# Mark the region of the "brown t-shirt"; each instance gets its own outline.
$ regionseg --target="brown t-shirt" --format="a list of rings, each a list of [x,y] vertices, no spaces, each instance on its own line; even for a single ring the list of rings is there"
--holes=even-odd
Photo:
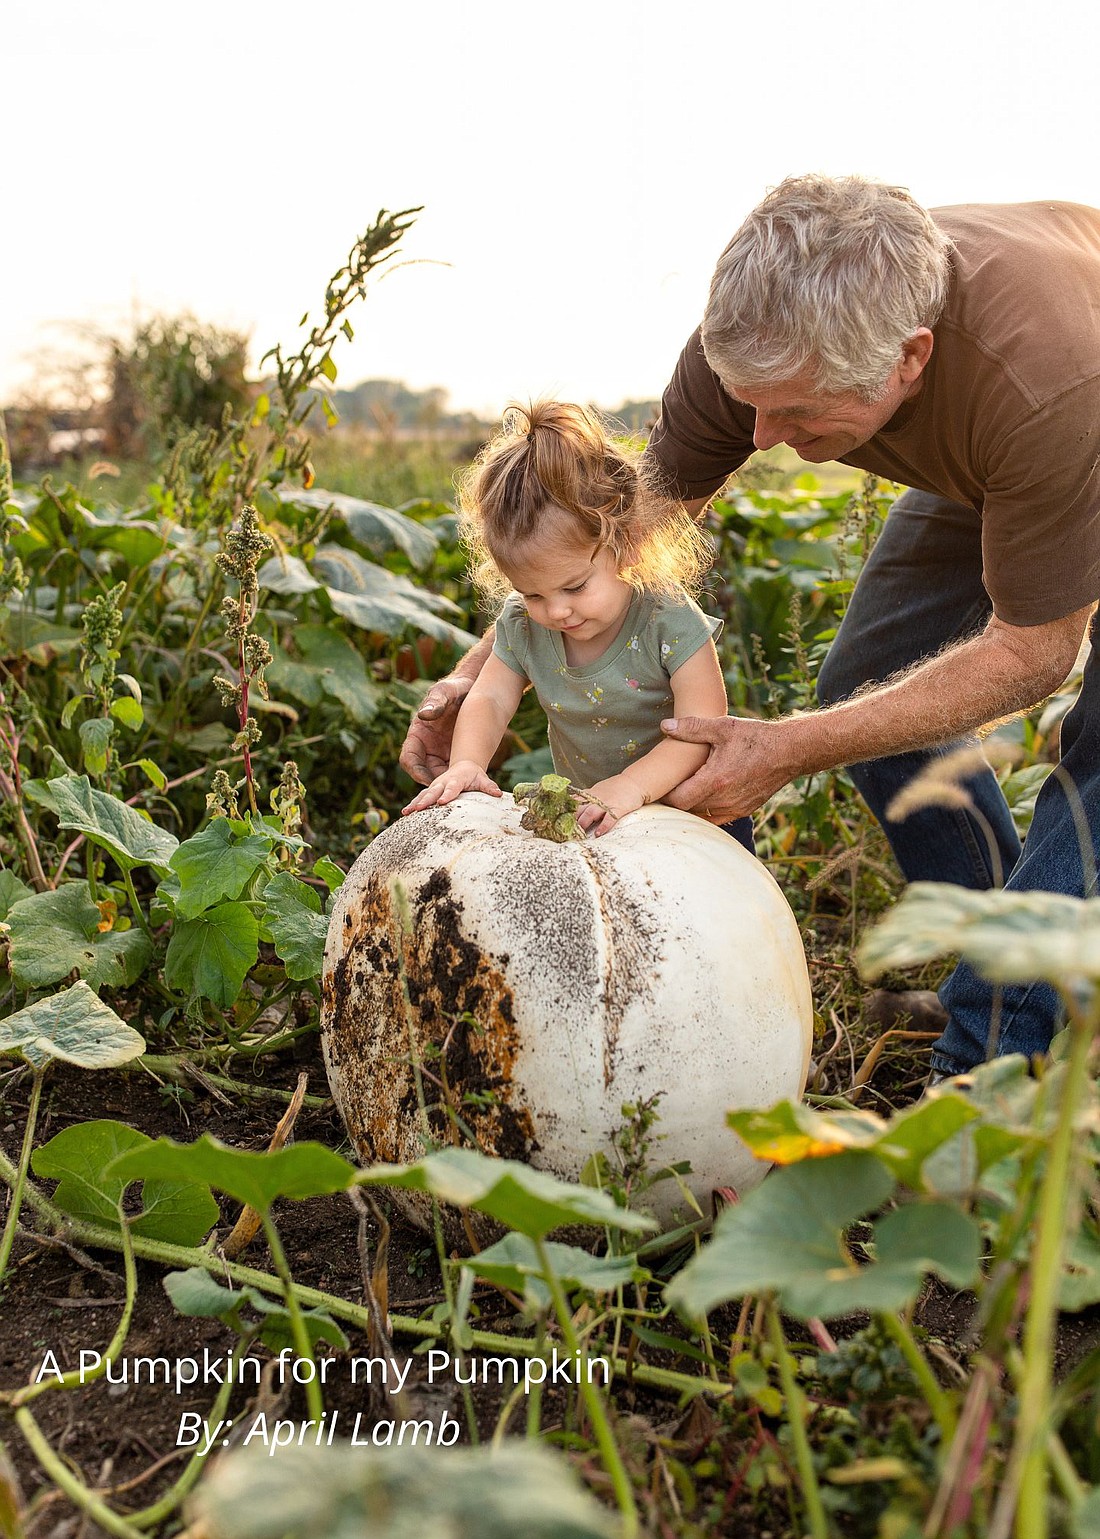
[[[1012,205],[969,205],[932,210],[937,224],[955,243],[950,293],[920,389],[871,440],[841,458],[843,462],[974,507],[982,518],[983,579],[999,618],[1023,627],[1058,619],[1100,598],[1100,211],[1064,202]],[[732,400],[706,362],[697,330],[680,356],[648,449],[683,498],[710,496],[753,451],[754,409]]]

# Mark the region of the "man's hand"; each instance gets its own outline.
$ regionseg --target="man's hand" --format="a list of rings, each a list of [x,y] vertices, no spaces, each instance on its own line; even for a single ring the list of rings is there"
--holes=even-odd
[[[606,805],[598,805],[595,801],[583,806],[578,814],[578,823],[582,828],[598,837],[610,832],[621,818],[645,805],[645,795],[643,789],[625,773],[600,782],[587,793]]]
[[[459,707],[473,684],[472,678],[456,675],[438,681],[432,686],[412,720],[399,759],[401,767],[418,783],[427,785],[448,768],[452,736]]]
[[[500,798],[502,793],[500,789],[481,766],[471,761],[458,761],[438,776],[402,809],[402,816],[436,805],[443,805],[452,801],[465,791],[480,791]]]
[[[661,726],[666,735],[680,741],[709,745],[711,753],[702,768],[663,798],[670,806],[693,812],[717,826],[757,811],[770,796],[788,782],[799,769],[788,762],[786,738],[780,722],[766,722],[749,718],[686,718],[662,721]]]

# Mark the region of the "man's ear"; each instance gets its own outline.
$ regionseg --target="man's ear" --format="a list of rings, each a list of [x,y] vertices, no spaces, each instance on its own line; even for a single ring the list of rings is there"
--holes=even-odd
[[[934,337],[930,328],[920,327],[903,343],[902,358],[900,369],[900,382],[904,385],[911,385],[917,380],[931,358],[934,346]]]

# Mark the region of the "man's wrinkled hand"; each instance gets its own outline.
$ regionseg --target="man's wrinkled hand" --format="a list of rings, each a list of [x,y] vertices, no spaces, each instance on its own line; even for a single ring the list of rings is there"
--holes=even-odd
[[[756,812],[766,800],[801,771],[789,762],[786,722],[764,722],[751,718],[684,718],[662,721],[661,727],[666,736],[681,741],[707,745],[711,750],[704,765],[663,799],[671,806],[692,812],[717,826]]]
[[[431,687],[413,718],[399,757],[400,766],[418,783],[427,785],[448,769],[452,737],[459,707],[471,687],[472,680],[458,675],[438,681]]]

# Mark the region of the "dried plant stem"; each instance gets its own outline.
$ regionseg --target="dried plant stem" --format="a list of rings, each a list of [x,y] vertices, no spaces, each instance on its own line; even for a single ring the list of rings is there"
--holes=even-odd
[[[37,1067],[32,1081],[30,1101],[19,1163],[11,1189],[10,1204],[7,1220],[0,1242],[0,1279],[4,1277],[13,1245],[29,1168],[45,1070]]]

